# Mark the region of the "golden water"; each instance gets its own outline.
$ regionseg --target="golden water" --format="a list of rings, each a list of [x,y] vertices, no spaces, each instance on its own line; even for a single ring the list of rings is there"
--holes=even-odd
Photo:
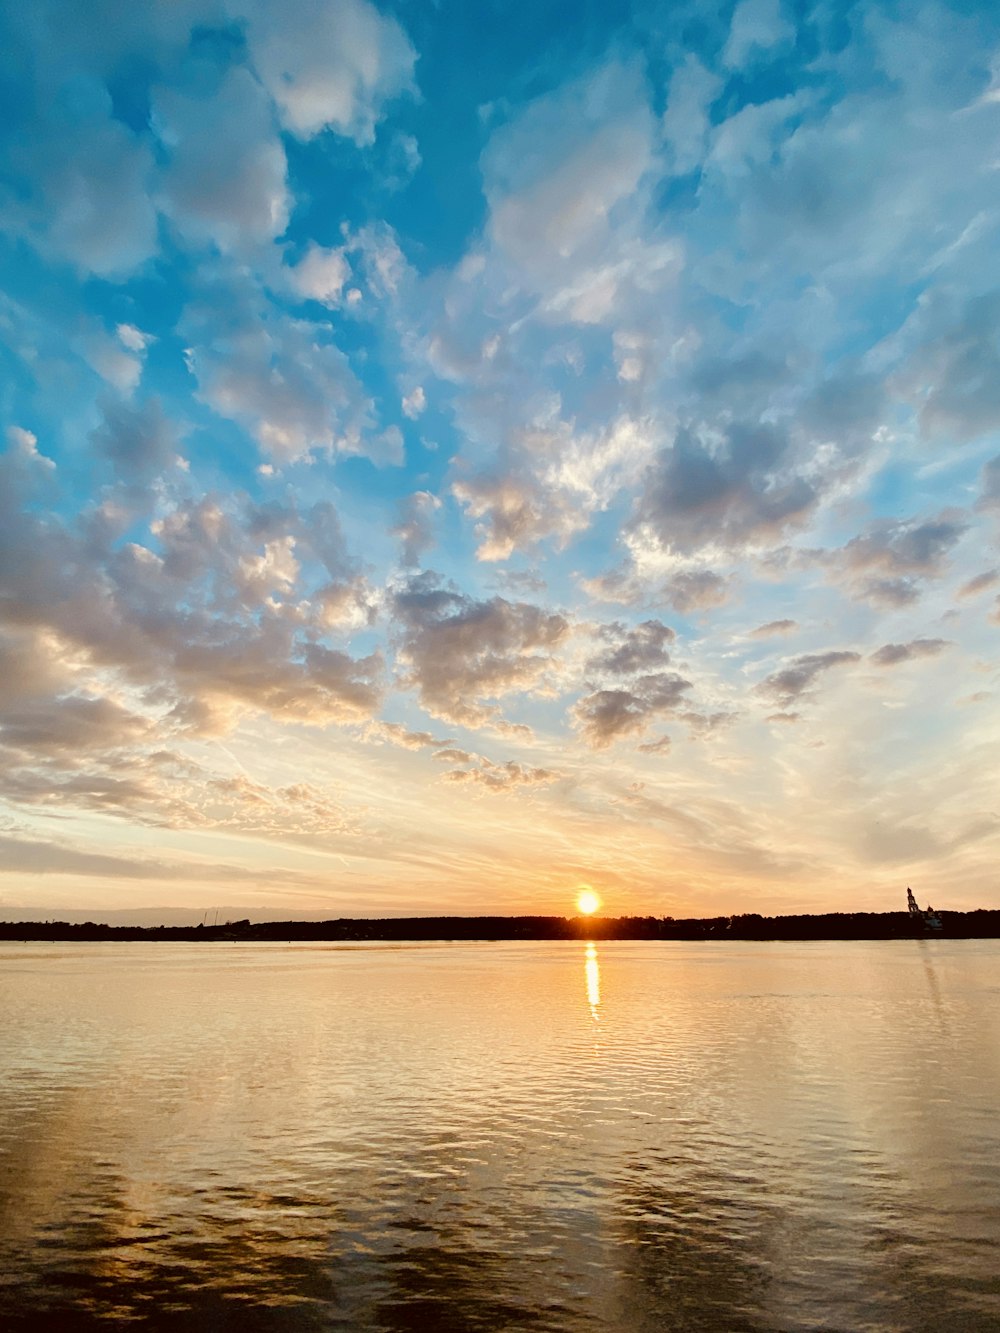
[[[6,1329],[463,1330],[892,1330],[976,1333],[1000,1330],[1000,944],[939,940],[819,944],[521,944],[370,946],[193,944],[3,945],[0,954],[0,1322]]]

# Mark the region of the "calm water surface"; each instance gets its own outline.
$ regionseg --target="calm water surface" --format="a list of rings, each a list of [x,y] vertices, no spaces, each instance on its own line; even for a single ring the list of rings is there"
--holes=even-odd
[[[4,1328],[443,1330],[1000,1330],[1000,944],[941,940],[835,944],[569,944],[390,946],[125,944],[0,946],[0,1321]]]

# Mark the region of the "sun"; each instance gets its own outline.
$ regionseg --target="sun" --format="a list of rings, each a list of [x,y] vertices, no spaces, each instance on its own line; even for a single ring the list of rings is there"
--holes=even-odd
[[[590,915],[596,912],[601,906],[601,900],[598,894],[592,889],[588,887],[580,890],[576,898],[576,905],[579,912],[584,915]]]

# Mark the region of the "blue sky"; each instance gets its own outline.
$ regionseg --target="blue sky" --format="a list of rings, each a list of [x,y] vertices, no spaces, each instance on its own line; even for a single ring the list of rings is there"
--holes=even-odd
[[[659,4],[508,7],[328,0],[182,0],[156,5],[38,0],[4,15],[0,189],[0,803],[0,912],[232,904],[261,913],[569,911],[579,884],[594,884],[610,912],[698,913],[898,907],[907,882],[939,906],[997,905],[997,633],[1000,622],[1000,295],[994,276],[1000,215],[1000,19],[990,4]]]

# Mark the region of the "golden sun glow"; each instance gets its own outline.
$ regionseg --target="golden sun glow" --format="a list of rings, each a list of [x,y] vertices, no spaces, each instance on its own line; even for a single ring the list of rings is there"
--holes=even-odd
[[[584,915],[590,915],[596,912],[601,906],[601,900],[597,893],[592,889],[588,888],[583,888],[578,893],[576,899],[576,905],[579,912]]]

